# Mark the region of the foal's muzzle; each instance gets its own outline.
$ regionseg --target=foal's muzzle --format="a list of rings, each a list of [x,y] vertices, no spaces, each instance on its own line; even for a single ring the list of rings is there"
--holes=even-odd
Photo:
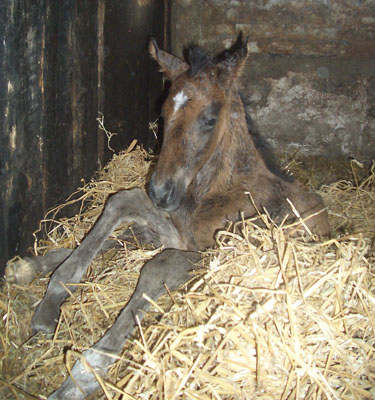
[[[175,211],[179,206],[182,198],[181,191],[178,184],[170,179],[168,179],[161,183],[155,183],[155,179],[153,174],[148,187],[148,194],[155,206],[162,208],[168,211]]]

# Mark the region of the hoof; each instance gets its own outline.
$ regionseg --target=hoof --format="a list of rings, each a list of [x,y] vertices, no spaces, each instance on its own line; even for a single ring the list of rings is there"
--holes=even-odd
[[[5,269],[4,275],[7,282],[11,283],[15,283],[21,285],[26,285],[30,283],[34,278],[36,276],[35,267],[29,258],[22,259],[18,259],[13,261],[9,261]]]

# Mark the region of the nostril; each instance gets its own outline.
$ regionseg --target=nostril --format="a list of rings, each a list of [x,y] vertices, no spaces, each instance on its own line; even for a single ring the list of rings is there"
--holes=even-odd
[[[165,204],[167,200],[169,196],[169,194],[170,180],[169,180],[163,184],[157,183],[155,183],[155,178],[153,174],[149,183],[148,188],[148,194],[150,198],[155,205],[160,207],[164,207],[164,202]]]
[[[154,177],[152,177],[148,186],[148,194],[153,203],[158,207],[166,209],[175,209],[178,205],[178,193],[177,186],[170,178],[162,184],[156,184]]]

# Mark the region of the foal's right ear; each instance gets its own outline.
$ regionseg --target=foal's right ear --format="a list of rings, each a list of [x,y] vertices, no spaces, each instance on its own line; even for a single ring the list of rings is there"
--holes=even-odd
[[[172,80],[182,73],[189,69],[189,65],[178,58],[164,51],[159,49],[155,39],[151,39],[149,46],[149,50],[151,57],[155,59],[159,65],[161,70],[165,75],[167,79]]]

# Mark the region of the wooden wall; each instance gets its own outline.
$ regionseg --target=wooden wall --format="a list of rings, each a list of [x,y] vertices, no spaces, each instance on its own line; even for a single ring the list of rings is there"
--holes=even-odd
[[[41,0],[37,2],[30,0],[0,0],[0,188],[0,272],[8,259],[16,254],[25,255],[26,250],[33,242],[32,234],[47,209],[62,202],[80,185],[81,179],[88,180],[96,169],[108,160],[111,154],[107,147],[106,139],[97,124],[98,111],[103,112],[108,129],[118,133],[110,145],[117,151],[126,147],[135,137],[148,148],[154,146],[154,139],[148,128],[148,122],[156,118],[156,101],[162,89],[161,76],[147,54],[147,46],[150,36],[156,37],[161,46],[168,47],[169,1],[111,0]]]

